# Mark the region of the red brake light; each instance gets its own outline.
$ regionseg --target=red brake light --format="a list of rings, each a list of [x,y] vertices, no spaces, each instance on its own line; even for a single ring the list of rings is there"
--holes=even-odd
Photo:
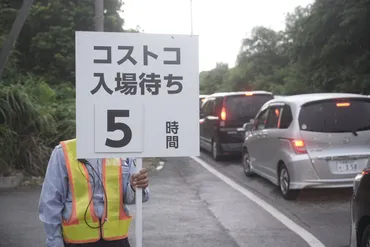
[[[224,97],[222,102],[222,106],[220,114],[220,117],[222,121],[220,122],[220,126],[224,126],[225,122],[222,122],[226,120],[227,116],[227,114],[225,106],[226,97]]]
[[[226,111],[225,107],[222,107],[221,114],[221,120],[225,121],[226,119]]]
[[[370,168],[367,168],[362,171],[362,175],[366,175],[370,173]]]
[[[343,102],[341,103],[336,103],[336,106],[339,107],[349,107],[351,104],[348,102]]]
[[[302,140],[291,140],[291,142],[295,152],[298,154],[303,154],[307,153],[304,141]]]

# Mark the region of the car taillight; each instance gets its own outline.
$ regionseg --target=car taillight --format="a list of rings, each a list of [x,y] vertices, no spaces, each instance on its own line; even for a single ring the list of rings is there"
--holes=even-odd
[[[220,126],[224,125],[224,121],[226,120],[227,116],[227,114],[225,106],[226,101],[226,97],[224,97],[222,101],[222,105],[220,115],[220,117],[222,121],[220,122]]]
[[[349,107],[351,104],[348,102],[342,102],[340,103],[336,103],[336,106],[339,107]]]
[[[222,107],[221,114],[220,113],[221,119],[221,120],[225,121],[226,120],[226,116],[227,116],[225,107]]]
[[[370,173],[370,168],[366,168],[362,171],[362,175],[366,175]]]
[[[302,140],[291,140],[291,142],[295,152],[298,154],[303,154],[307,153],[307,152],[304,141]]]

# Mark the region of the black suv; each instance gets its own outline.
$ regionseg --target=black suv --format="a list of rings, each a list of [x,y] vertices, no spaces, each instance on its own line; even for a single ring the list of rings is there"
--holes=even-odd
[[[250,91],[248,92],[237,92],[217,93],[207,96],[201,108],[200,123],[200,147],[212,153],[214,159],[219,160],[223,155],[230,154],[241,154],[245,131],[243,127],[244,123],[248,122],[253,119],[261,107],[268,101],[274,98],[272,93],[264,91]]]

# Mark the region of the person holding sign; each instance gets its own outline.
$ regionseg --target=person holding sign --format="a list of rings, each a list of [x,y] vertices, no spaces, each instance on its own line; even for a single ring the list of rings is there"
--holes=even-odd
[[[39,218],[43,223],[47,238],[46,247],[88,247],[112,247],[116,246],[129,247],[128,232],[132,217],[129,215],[126,205],[135,204],[135,188],[142,188],[143,194],[143,203],[149,200],[148,176],[145,168],[133,174],[132,164],[135,166],[135,160],[131,158],[124,160],[119,158],[99,159],[76,159],[76,138],[68,141],[63,141],[53,150],[48,165],[39,201]]]

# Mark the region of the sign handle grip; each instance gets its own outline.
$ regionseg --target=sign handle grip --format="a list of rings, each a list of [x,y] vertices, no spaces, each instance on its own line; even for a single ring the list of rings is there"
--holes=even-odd
[[[143,193],[141,188],[136,188],[135,205],[136,203],[136,212],[135,231],[136,237],[135,239],[136,247],[142,247],[142,197]],[[142,158],[137,158],[136,161],[136,170],[137,172],[141,170],[142,168]]]

